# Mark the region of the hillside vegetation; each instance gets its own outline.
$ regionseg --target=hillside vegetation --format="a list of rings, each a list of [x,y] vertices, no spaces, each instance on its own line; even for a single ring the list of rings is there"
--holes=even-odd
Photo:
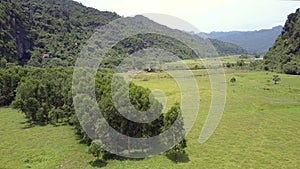
[[[95,9],[86,7],[76,2],[69,0],[2,0],[0,6],[1,18],[0,16],[1,28],[0,48],[1,56],[12,62],[14,61],[23,64],[30,59],[29,64],[37,66],[42,65],[42,59],[44,54],[49,54],[56,59],[52,61],[64,65],[72,65],[75,61],[82,45],[91,35],[96,27],[106,24],[115,19],[119,18],[118,14],[110,12],[101,12]]]
[[[41,67],[70,66],[74,65],[79,53],[87,40],[88,40],[98,27],[106,24],[121,17],[118,14],[106,11],[102,12],[95,9],[86,7],[79,3],[69,0],[2,0],[0,6],[0,24],[0,57],[5,59],[9,62],[15,62],[22,65],[27,64],[32,66]],[[139,38],[131,37],[122,43],[127,45],[120,47],[134,49],[133,52],[141,48],[157,46],[168,49],[172,52],[185,59],[189,59],[197,56],[189,49],[181,43],[173,39],[161,36],[151,35],[139,35]],[[240,54],[245,51],[233,45],[214,40],[213,43],[220,54]],[[173,30],[169,28],[158,24],[146,18],[140,16],[139,19],[143,19],[148,25],[155,25],[161,29],[178,34],[184,34],[183,32]],[[208,47],[203,46],[201,56],[207,57],[212,55],[205,52]],[[194,36],[198,44],[202,44],[205,40],[200,37]],[[113,60],[118,60],[121,56],[113,56]],[[120,49],[123,51],[129,49]],[[189,36],[187,33],[185,36]],[[158,42],[155,44],[151,43]]]
[[[268,70],[278,71],[290,74],[300,74],[300,9],[299,9],[294,13],[289,15],[282,32],[277,39],[274,45],[265,56],[265,69]]]
[[[209,39],[210,41],[216,49],[219,55],[222,56],[227,55],[231,55],[244,54],[248,53],[247,50],[246,50],[239,46],[232,43],[224,42],[219,40],[213,39]]]

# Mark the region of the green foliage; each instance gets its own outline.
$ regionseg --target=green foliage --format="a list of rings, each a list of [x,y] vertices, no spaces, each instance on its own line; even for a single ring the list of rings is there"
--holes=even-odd
[[[241,67],[245,66],[245,61],[243,60],[238,60],[236,64],[238,67],[243,68]]]
[[[0,4],[0,58],[4,58],[10,62],[14,62],[18,61],[21,63],[28,58],[29,53],[28,53],[27,49],[30,49],[31,41],[32,39],[28,35],[31,28],[28,20],[26,16],[26,11],[21,8],[18,3],[14,0],[2,0]]]
[[[219,54],[219,55],[223,56],[224,55],[229,55],[246,54],[247,52],[247,51],[241,47],[237,45],[231,43],[225,42],[219,40],[213,39],[209,39],[210,41],[216,49]]]
[[[186,156],[185,147],[186,149],[187,145],[185,138],[185,135],[183,119],[179,104],[177,102],[164,116],[164,130],[170,129],[171,126],[174,127],[172,131],[172,136],[169,137],[171,138],[167,138],[167,141],[175,145],[171,149],[166,152],[166,156],[173,161],[177,163],[178,162],[182,161],[182,156]],[[181,137],[184,139],[177,144],[176,145],[176,140],[179,140],[177,139]],[[178,122],[176,126],[174,123],[177,119],[178,121]]]
[[[235,83],[236,82],[236,78],[234,77],[233,76],[230,80],[231,83]]]
[[[101,12],[92,8],[88,8],[77,2],[69,0],[58,0],[54,1],[44,0],[2,0],[0,6],[1,15],[0,22],[0,57],[4,57],[10,62],[18,62],[23,64],[31,58],[34,59],[28,63],[33,66],[41,67],[52,59],[45,60],[43,57],[44,54],[51,54],[53,58],[61,59],[61,61],[56,60],[55,63],[50,63],[50,67],[57,66],[74,65],[76,59],[84,42],[91,36],[95,28],[120,17],[116,13],[108,12]],[[57,63],[59,62],[68,62],[66,63]]]
[[[117,51],[120,55],[125,53],[130,55],[142,49],[151,48],[149,47],[162,49],[164,50],[172,53],[176,55],[182,59],[189,59],[198,58],[198,56],[194,53],[195,52],[182,42],[176,39],[163,35],[151,33],[146,33],[148,34],[139,34],[129,38],[127,38],[123,40],[113,47],[113,49]]]
[[[300,74],[300,19],[300,9],[299,9],[294,13],[289,15],[282,32],[277,39],[274,45],[269,51],[264,58],[265,60],[265,70],[269,70],[274,71],[290,74],[294,74],[295,75]]]
[[[76,93],[75,98],[79,99],[79,103],[84,110],[77,110],[83,113],[75,114],[73,106],[73,99],[71,89],[73,68],[36,68],[28,67],[28,72],[24,78],[22,78],[16,90],[17,94],[16,98],[12,105],[23,112],[31,124],[38,124],[42,125],[51,124],[55,125],[60,124],[69,124],[74,125],[77,135],[81,142],[90,145],[92,141],[82,127],[88,127],[94,133],[101,137],[101,141],[111,143],[113,142],[121,147],[113,147],[121,151],[128,150],[129,153],[139,151],[135,145],[130,145],[130,139],[122,140],[117,140],[106,132],[107,130],[104,125],[104,121],[109,123],[114,129],[121,133],[130,137],[141,138],[146,138],[155,136],[160,134],[164,127],[164,117],[160,114],[163,108],[161,104],[152,97],[149,98],[151,91],[142,87],[137,86],[132,83],[126,84],[122,78],[116,84],[118,89],[114,96],[120,100],[121,107],[117,109],[112,99],[113,94],[111,86],[113,75],[113,71],[106,69],[100,69],[97,74],[95,82],[95,87],[97,101],[104,119],[99,118],[99,114],[86,114],[85,106],[92,107],[91,102],[91,98],[87,95]],[[137,111],[135,109],[139,110],[154,116],[158,115],[158,119],[148,123],[137,123],[129,120],[121,115],[119,111],[126,111],[133,114]],[[87,83],[81,79],[77,79],[74,83],[78,83],[80,90],[84,93],[91,90]],[[127,85],[129,85],[129,93],[131,104],[134,105],[134,109],[122,102]],[[85,76],[91,76],[90,72],[85,69],[80,72]],[[101,149],[106,157],[114,157]],[[99,152],[92,151],[99,157]],[[152,100],[150,112],[150,100]],[[96,147],[90,147],[94,149]]]
[[[10,104],[14,99],[16,94],[16,89],[22,77],[26,75],[28,71],[27,69],[22,68],[18,66],[15,66],[7,64],[5,69],[0,69],[0,106],[6,106]]]
[[[264,61],[262,60],[253,60],[255,61],[251,61],[249,65],[250,70],[263,70]]]
[[[161,133],[164,124],[162,115],[156,120],[152,122],[144,124],[145,123],[137,123],[129,120],[121,115],[119,111],[128,112],[133,114],[137,111],[130,108],[131,107],[122,101],[126,100],[123,98],[124,96],[127,84],[121,79],[118,80],[116,85],[118,90],[114,93],[112,93],[111,85],[112,75],[111,71],[98,71],[96,78],[96,95],[98,104],[102,114],[105,119],[99,119],[96,123],[95,129],[95,133],[102,136],[101,137],[102,142],[116,143],[113,145],[119,145],[121,146],[112,148],[116,149],[121,152],[127,149],[130,154],[133,151],[139,151],[135,146],[130,144],[130,139],[122,140],[115,140],[112,136],[103,133],[105,129],[103,124],[103,120],[107,122],[117,131],[121,133],[130,137],[141,138],[146,138],[155,136]],[[129,95],[131,103],[135,109],[149,113],[153,114],[162,112],[162,105],[158,101],[154,100],[152,103],[152,112],[147,112],[150,107],[150,100],[149,96],[151,92],[147,89],[137,86],[130,82],[129,87]],[[83,117],[79,119],[84,119],[83,125],[88,125],[94,120],[93,117],[84,117],[84,114]],[[113,94],[120,101],[117,109],[112,99]]]
[[[283,66],[282,71],[287,74],[292,74],[296,75],[298,74],[299,76],[300,72],[300,62],[296,63],[298,62],[289,62],[284,65]]]
[[[89,153],[93,155],[98,161],[100,156],[101,156],[101,152],[103,151],[101,147],[95,142],[93,141],[89,147],[88,152]]]
[[[273,78],[274,84],[276,84],[281,80],[279,76],[280,75],[274,75]]]
[[[263,65],[264,61],[261,59],[255,59],[254,56],[250,55],[236,55],[234,56],[230,56],[220,57],[220,59],[223,63],[223,67],[225,68],[234,69],[239,69],[255,71],[259,70],[263,70],[264,64]]]
[[[189,160],[188,155],[184,149],[188,146],[187,145],[185,138],[184,140],[183,140],[172,148],[173,149],[168,150],[166,153],[167,158],[176,163],[183,162],[188,162]]]
[[[18,86],[16,100],[13,104],[16,108],[18,108],[25,113],[28,118],[34,123],[48,124],[49,123],[58,122],[58,120],[69,122],[73,114],[71,111],[73,109],[72,105],[71,88],[71,79],[70,74],[72,74],[72,69],[70,68],[41,69],[37,68],[31,68],[27,76],[23,78]]]
[[[1,58],[0,61],[0,68],[6,68],[7,60],[5,58]]]

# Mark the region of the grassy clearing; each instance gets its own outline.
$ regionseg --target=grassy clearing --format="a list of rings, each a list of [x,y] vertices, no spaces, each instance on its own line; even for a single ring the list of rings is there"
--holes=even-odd
[[[187,136],[188,144],[187,153],[188,151],[190,161],[186,163],[175,164],[162,155],[149,158],[142,160],[126,160],[122,161],[114,160],[108,161],[108,164],[104,164],[105,168],[194,168],[290,168],[300,168],[300,83],[299,76],[293,76],[280,74],[281,82],[275,86],[272,81],[273,73],[259,72],[239,72],[231,70],[227,70],[227,101],[224,114],[222,120],[213,136],[205,144],[198,144],[198,138],[200,133],[208,111],[210,102],[210,87],[209,78],[205,70],[195,70],[193,72],[197,80],[201,97],[201,109],[195,124],[191,131]],[[71,128],[67,126],[59,127],[45,126],[47,127],[37,127],[25,129],[24,117],[13,109],[2,108],[0,111],[0,168],[24,168],[28,167],[35,168],[93,168],[89,163],[93,159],[90,155],[86,154],[86,146],[78,144]],[[181,99],[179,89],[174,80],[164,73],[143,73],[136,76],[134,83],[152,89],[160,89],[164,91],[168,100],[168,107]],[[232,77],[236,78],[237,82],[233,84],[229,82]]]
[[[191,161],[183,166],[172,166],[171,168],[209,168],[299,168],[300,164],[300,150],[299,146],[300,138],[299,134],[300,124],[300,83],[299,76],[280,75],[282,80],[279,85],[274,85],[272,81],[273,73],[259,72],[240,72],[229,70],[226,72],[237,72],[227,74],[227,102],[223,118],[218,128],[209,141],[202,145],[198,144],[198,138],[206,116],[210,102],[210,89],[209,78],[204,70],[193,71],[197,79],[202,100],[202,108],[199,113],[198,118],[192,130],[187,137],[188,141],[188,150]],[[135,83],[153,89],[157,89],[157,86],[163,86],[159,89],[167,90],[169,105],[180,100],[180,94],[179,90],[174,89],[175,81],[168,79],[161,78],[161,74],[153,78],[153,74],[137,76]],[[237,81],[234,85],[229,82],[232,77],[236,77]],[[140,77],[147,77],[150,79],[144,82]]]
[[[196,69],[194,70],[201,69],[205,69],[205,64],[202,62],[208,60],[205,58],[203,59],[197,59],[183,60],[176,62],[166,63],[166,66],[169,67],[175,66],[175,67],[183,63],[190,69]],[[241,55],[230,55],[228,56],[224,56],[217,58],[219,59],[221,63],[226,64],[226,63],[235,64],[239,61],[242,60],[245,62],[243,63],[249,64],[252,60],[253,62],[253,56],[249,55],[249,57],[247,58],[240,58]]]
[[[91,156],[86,153],[86,146],[79,144],[75,137],[74,132],[69,126],[56,127],[50,126],[28,128],[28,125],[22,114],[21,114],[15,110],[7,108],[1,108],[0,111],[0,169],[21,169],[25,168],[42,169],[67,168],[71,169],[76,168],[84,168],[89,166],[88,162],[92,160]]]
[[[242,55],[231,55],[229,56],[224,56],[220,57],[220,60],[224,63],[236,63],[237,61],[242,59],[242,58],[239,57]],[[243,59],[247,64],[249,62],[253,59],[249,58],[243,58]]]

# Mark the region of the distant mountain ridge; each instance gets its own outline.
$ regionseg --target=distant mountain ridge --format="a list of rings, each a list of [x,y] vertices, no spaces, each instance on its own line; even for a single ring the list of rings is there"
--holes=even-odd
[[[256,31],[239,31],[221,32],[201,33],[197,34],[202,37],[206,37],[211,39],[215,39],[230,43],[235,44],[245,49],[249,52],[267,52],[269,49],[274,43],[276,39],[281,32],[283,27],[281,26],[277,26],[270,29],[264,29]]]

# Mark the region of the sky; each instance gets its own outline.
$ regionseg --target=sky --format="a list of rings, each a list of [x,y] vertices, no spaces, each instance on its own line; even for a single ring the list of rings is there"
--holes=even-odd
[[[190,24],[189,26],[181,26],[184,24],[175,24],[168,19],[168,17],[159,17],[159,15],[149,15],[151,19],[170,27],[187,31],[192,31],[196,33],[200,32],[225,31],[231,31],[235,30],[244,31],[252,30],[269,29],[275,26],[284,25],[288,15],[296,11],[297,8],[300,8],[300,1],[272,0],[74,0],[86,6],[95,8],[101,11],[113,11],[124,17],[147,13],[162,14],[169,15],[180,19],[185,22]]]

